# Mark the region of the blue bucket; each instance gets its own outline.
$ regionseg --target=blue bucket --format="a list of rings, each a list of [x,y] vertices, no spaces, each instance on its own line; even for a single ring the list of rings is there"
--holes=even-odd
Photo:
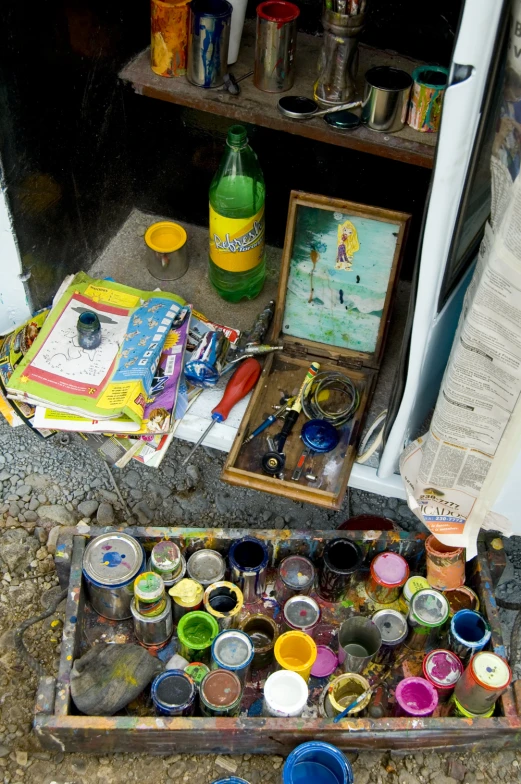
[[[330,744],[319,741],[312,741],[300,745],[289,755],[283,768],[282,777],[282,784],[333,784],[353,784],[353,772],[350,764],[341,751]]]
[[[244,780],[245,779],[234,777],[230,777],[225,779],[216,780],[213,784],[250,784]]]

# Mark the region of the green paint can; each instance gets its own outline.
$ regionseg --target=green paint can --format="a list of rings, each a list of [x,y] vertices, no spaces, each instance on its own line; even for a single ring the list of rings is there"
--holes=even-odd
[[[178,643],[178,653],[190,662],[198,661],[207,664],[210,660],[211,648],[213,641],[219,632],[219,627],[217,621],[206,612],[198,611],[194,611],[188,613],[180,618],[177,629]]]

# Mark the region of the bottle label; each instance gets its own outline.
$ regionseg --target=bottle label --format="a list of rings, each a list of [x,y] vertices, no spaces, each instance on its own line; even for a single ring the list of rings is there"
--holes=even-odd
[[[236,219],[226,217],[216,212],[210,204],[210,259],[219,267],[230,272],[244,272],[254,268],[261,262],[264,254],[265,235],[264,218],[264,204],[258,213],[252,217]]]

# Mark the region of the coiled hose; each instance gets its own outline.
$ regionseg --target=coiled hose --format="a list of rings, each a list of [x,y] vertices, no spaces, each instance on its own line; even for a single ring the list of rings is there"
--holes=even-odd
[[[340,427],[350,419],[359,407],[360,399],[358,389],[349,377],[338,371],[324,371],[316,374],[312,382],[309,393],[302,401],[302,405],[304,412],[309,419],[322,419],[328,421],[335,427]],[[329,398],[329,393],[335,391],[343,394],[345,401],[336,412],[322,407],[323,400]]]

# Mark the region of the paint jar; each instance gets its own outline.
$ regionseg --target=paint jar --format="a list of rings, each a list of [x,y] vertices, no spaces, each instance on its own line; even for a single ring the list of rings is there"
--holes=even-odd
[[[380,630],[372,619],[359,615],[354,615],[341,624],[338,635],[338,659],[345,673],[361,673],[369,663],[379,652],[382,642]]]
[[[232,7],[226,0],[192,0],[190,7],[187,76],[188,81],[197,86],[205,88],[212,88],[220,86],[224,83],[224,76],[227,71],[227,65]]]
[[[451,651],[442,649],[438,649],[430,652],[424,659],[422,667],[424,676],[434,687],[438,694],[438,699],[440,703],[447,701],[452,694],[455,686],[462,674],[464,669],[460,659]]]
[[[368,70],[365,75],[365,90],[361,116],[362,122],[374,131],[391,133],[400,130],[404,127],[407,116],[409,97],[412,84],[412,77],[405,71],[388,66],[378,66]]]
[[[186,245],[187,237],[185,229],[178,224],[168,221],[163,221],[152,224],[147,230],[144,237],[147,248],[147,269],[154,278],[161,280],[175,280],[183,276],[188,268],[188,257]]]
[[[182,616],[179,621],[177,629],[178,643],[178,653],[186,658],[189,662],[197,661],[210,662],[211,645],[219,632],[218,624],[214,618],[206,613],[201,611],[194,611]]]
[[[510,684],[512,679],[512,673],[508,664],[503,658],[492,652],[484,651],[474,655],[457,684],[455,690],[455,696],[463,708],[474,713],[482,714],[493,708],[496,702]]]
[[[357,544],[351,540],[338,538],[328,542],[324,549],[317,589],[318,594],[325,600],[329,602],[339,602],[344,596],[351,584],[353,577],[363,562],[363,553]]]
[[[85,350],[95,350],[101,343],[102,338],[101,331],[101,325],[97,313],[90,311],[85,311],[80,314],[77,323],[78,345]]]
[[[170,587],[184,577],[184,573],[186,570],[186,562],[178,547],[174,542],[168,541],[163,541],[156,544],[152,549],[148,566],[150,571],[154,571],[161,576],[166,587]]]
[[[310,596],[294,596],[287,601],[283,609],[283,620],[285,631],[296,630],[302,631],[313,637],[320,620],[321,614],[320,608],[316,601]]]
[[[495,704],[485,713],[478,714],[467,710],[460,704],[455,695],[452,695],[450,702],[450,706],[449,715],[457,716],[467,718],[489,718],[493,716],[495,709]]]
[[[335,670],[338,666],[338,657],[332,649],[324,645],[317,645],[317,657],[311,669],[311,675],[318,678],[322,678],[329,677]]]
[[[222,555],[215,550],[207,549],[203,549],[195,552],[190,556],[187,562],[187,572],[189,577],[193,580],[201,584],[205,588],[214,583],[224,580],[226,567],[225,561]]]
[[[161,614],[151,617],[143,616],[136,608],[135,599],[132,600],[130,609],[133,617],[134,631],[136,638],[141,645],[145,647],[161,647],[165,645],[171,637],[173,632],[173,623],[170,597],[166,596],[165,607]]]
[[[287,758],[282,771],[282,784],[302,784],[310,782],[317,784],[353,784],[354,779],[351,764],[339,749],[332,745],[321,741],[310,741],[300,745],[291,752]]]
[[[383,609],[378,611],[372,616],[372,620],[378,628],[381,634],[382,644],[378,656],[378,661],[381,663],[391,662],[394,658],[398,647],[403,644],[408,634],[408,626],[406,617],[396,610],[390,609]]]
[[[303,677],[306,682],[309,680],[310,672],[317,655],[317,647],[313,639],[308,635],[299,631],[291,631],[283,634],[278,637],[275,643],[274,656],[280,668],[296,672]]]
[[[277,601],[281,606],[294,595],[305,595],[309,594],[313,587],[315,576],[315,569],[310,560],[302,556],[296,555],[286,557],[279,565],[274,591]]]
[[[203,601],[205,610],[216,619],[220,630],[237,627],[238,616],[243,606],[243,599],[242,592],[233,583],[222,581],[214,583],[207,588],[205,592]]]
[[[449,614],[448,602],[443,594],[432,589],[423,589],[414,594],[411,601],[408,617],[409,631],[405,644],[410,650],[429,651],[437,647]]]
[[[329,705],[332,710],[326,710],[327,713],[331,713],[333,717],[339,714],[362,694],[370,688],[370,684],[365,678],[358,674],[350,673],[346,673],[337,677],[329,684],[328,693]],[[353,716],[357,715],[359,719],[362,713],[367,707],[371,699],[370,691],[363,700],[349,712],[348,716]]]
[[[449,604],[449,608],[451,617],[460,610],[465,609],[479,611],[480,607],[480,602],[478,596],[472,589],[465,585],[458,588],[447,590],[443,592]]]
[[[364,29],[365,14],[357,13],[352,15],[333,10],[331,3],[325,3],[322,14],[323,40],[318,65],[318,77],[314,87],[314,98],[325,106],[333,106],[346,103],[354,100],[357,92],[356,79],[358,71],[359,57],[358,45],[360,37]]]
[[[274,645],[279,633],[278,627],[274,620],[262,614],[255,614],[243,620],[240,625],[240,629],[249,635],[254,647],[254,654],[251,667],[255,670],[262,669],[268,666],[273,662],[274,650]]]
[[[203,715],[209,717],[233,717],[239,715],[242,696],[242,685],[236,674],[228,670],[213,670],[206,675],[200,686],[200,708]]]
[[[482,650],[489,643],[491,636],[491,630],[489,624],[481,614],[471,610],[459,610],[452,618],[450,622],[449,639],[449,646],[459,657],[466,664],[472,655]]]
[[[395,695],[396,702],[395,711],[395,716],[427,717],[432,715],[438,706],[438,693],[432,684],[423,678],[417,677],[409,677],[399,682],[396,688]]]
[[[413,595],[421,590],[431,588],[426,578],[419,575],[413,575],[408,578],[403,588],[403,597],[408,606],[409,605]]]
[[[187,46],[188,38],[188,0],[152,0],[151,5],[151,68],[156,74],[166,77],[174,77],[186,75]]]
[[[247,634],[239,630],[233,630],[229,629],[219,633],[213,642],[211,650],[211,670],[219,669],[226,670],[233,672],[237,675],[243,686],[248,678],[250,668],[254,653],[253,643]]]
[[[297,19],[300,13],[299,8],[293,3],[282,0],[267,0],[257,6],[257,17],[254,74],[254,84],[256,88],[266,92],[274,93],[287,91],[293,86],[295,75],[294,64],[297,40]]]
[[[390,552],[385,552],[376,556],[372,561],[370,567],[370,576],[366,586],[366,591],[369,597],[379,604],[390,604],[397,600],[400,596],[402,587],[406,582],[409,576],[409,567],[405,559],[398,554]]]
[[[197,690],[194,680],[185,672],[181,670],[171,670],[160,674],[152,682],[151,693],[152,700],[157,713],[161,715],[172,716],[189,716],[194,715]]]
[[[427,575],[427,579],[431,587],[437,590],[444,591],[462,586],[465,582],[465,550],[461,547],[452,547],[441,543],[431,534],[425,542]]]
[[[132,536],[122,533],[105,533],[91,540],[86,548],[83,559],[83,575],[86,581],[87,591],[93,609],[101,616],[113,620],[122,620],[132,617],[130,606],[134,595],[133,584],[135,579],[145,568],[145,553],[140,543]]]
[[[192,662],[187,664],[184,670],[194,681],[198,689],[203,680],[210,671],[210,668],[205,664],[201,662]]]
[[[172,598],[173,604],[173,612],[174,620],[177,624],[183,616],[190,612],[198,610],[202,605],[204,594],[204,589],[202,585],[194,580],[185,578],[174,584],[169,590],[169,594]]]
[[[438,132],[440,123],[443,98],[447,87],[449,72],[447,68],[434,65],[423,65],[416,68],[412,74],[413,84],[410,97],[407,121],[408,125],[421,132]]]
[[[230,346],[230,341],[222,330],[207,331],[184,366],[184,373],[187,380],[196,387],[211,388],[215,387],[226,364],[226,359]]]
[[[265,591],[269,555],[267,546],[261,541],[252,537],[245,537],[231,544],[228,556],[229,560],[231,581],[238,585],[242,591],[245,603],[254,603]]]
[[[263,715],[280,718],[300,716],[307,704],[309,693],[308,685],[301,676],[295,672],[287,670],[280,670],[270,674],[265,683],[263,693]]]
[[[135,608],[140,615],[147,617],[155,617],[160,615],[164,612],[166,605],[166,595],[164,583],[160,575],[154,572],[149,571],[143,573],[137,577],[134,583],[134,590]]]

